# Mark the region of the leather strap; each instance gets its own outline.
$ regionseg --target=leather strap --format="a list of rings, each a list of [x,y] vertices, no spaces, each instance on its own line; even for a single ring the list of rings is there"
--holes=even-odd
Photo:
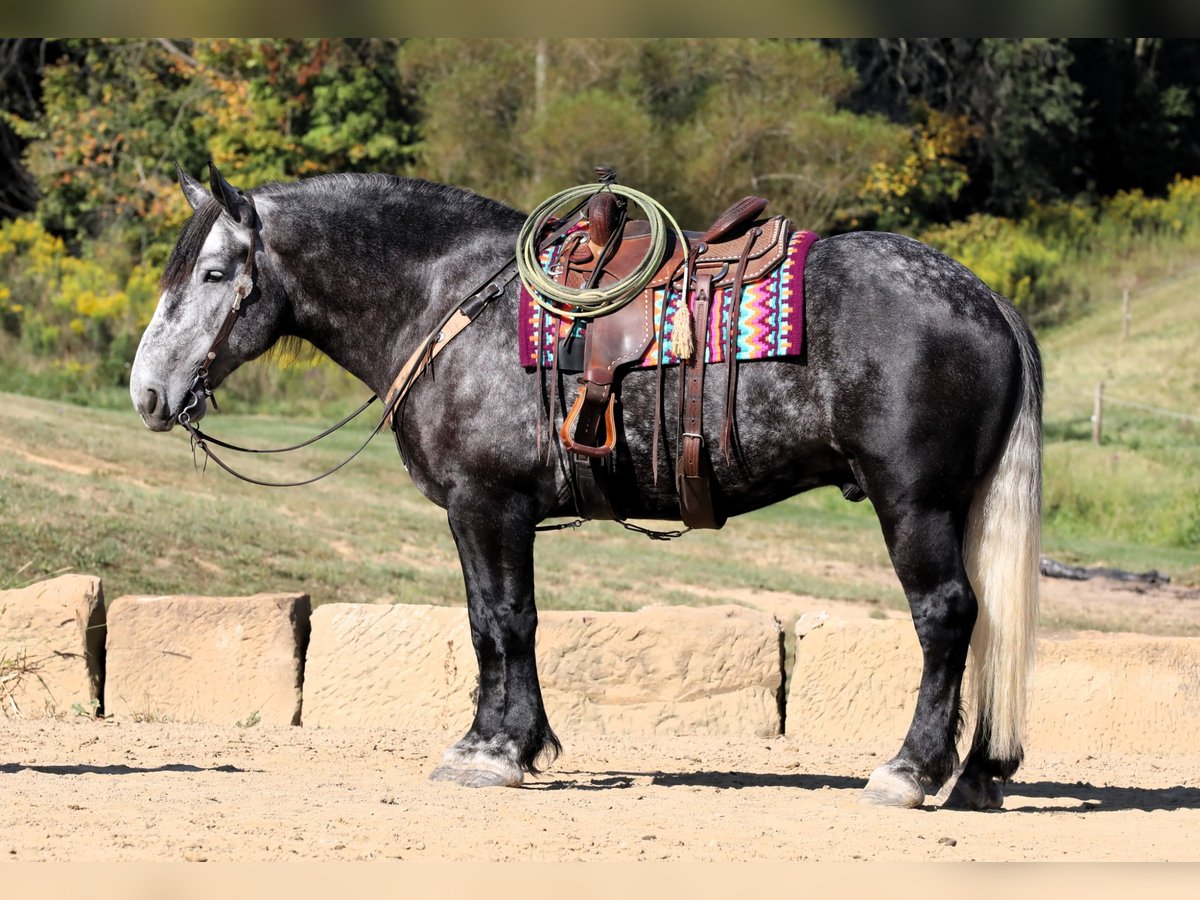
[[[551,384],[548,407],[546,409],[546,427],[548,432],[552,432],[553,421],[558,404],[558,384],[562,350],[559,333],[559,320],[548,315],[547,311],[539,305],[538,312],[540,318],[539,341],[545,342],[544,329],[554,328],[552,340],[553,353],[551,371]],[[566,283],[571,267],[571,245],[585,246],[586,237],[581,232],[572,237],[566,238],[553,265],[557,266],[562,285]],[[540,345],[538,351],[538,386],[539,392],[543,383],[542,362],[544,350]],[[541,406],[539,401],[538,425],[539,449],[542,418]],[[553,443],[548,438],[546,460],[550,462]]]
[[[726,371],[726,398],[720,446],[724,454],[726,463],[730,463],[738,369],[739,365],[737,355],[740,332],[740,306],[750,245],[761,235],[762,228],[755,228],[751,233],[751,238],[738,261],[731,289],[727,342],[725,353]]]
[[[681,370],[681,405],[679,455],[676,477],[682,522],[690,528],[718,529],[725,523],[725,517],[716,515],[712,497],[709,463],[703,436],[703,389],[708,322],[713,278],[711,273],[698,273],[695,278],[696,289],[692,310],[693,345],[696,349]]]
[[[472,320],[460,307],[451,316],[433,336],[432,341],[424,342],[406,361],[388,392],[386,402],[388,407],[387,422],[391,426],[393,412],[411,387],[429,365],[445,348]]]
[[[664,294],[657,330],[658,340],[658,354],[656,362],[656,379],[651,462],[653,473],[653,483],[657,486],[659,469],[658,458],[665,409],[663,399],[665,368],[664,351],[665,345],[667,310],[671,294],[672,277]],[[708,249],[705,244],[699,244],[694,250],[683,269],[678,303],[687,303],[698,258]],[[682,377],[682,366],[680,372]]]
[[[257,238],[257,215],[252,198],[247,194],[252,219],[248,223],[251,233],[250,244],[245,261],[233,281],[234,294],[232,303],[195,376],[211,398],[212,392],[208,387],[208,376],[210,367],[227,341],[239,317],[242,303],[252,292],[254,288],[255,267],[254,263]]]

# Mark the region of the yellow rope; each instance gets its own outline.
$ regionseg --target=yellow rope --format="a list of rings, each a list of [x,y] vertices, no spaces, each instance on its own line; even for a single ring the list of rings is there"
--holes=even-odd
[[[649,222],[649,248],[644,258],[628,276],[605,288],[579,289],[567,287],[555,281],[543,270],[537,248],[537,238],[554,212],[567,204],[579,201],[598,192],[596,185],[590,184],[568,189],[553,196],[537,207],[526,220],[518,236],[517,253],[518,270],[522,282],[538,304],[554,315],[569,319],[594,318],[612,313],[624,306],[645,289],[662,264],[667,248],[667,223],[673,228],[677,239],[684,250],[684,265],[687,261],[688,246],[682,230],[670,213],[655,200],[642,192],[620,185],[612,184],[599,188],[635,202],[645,213]]]

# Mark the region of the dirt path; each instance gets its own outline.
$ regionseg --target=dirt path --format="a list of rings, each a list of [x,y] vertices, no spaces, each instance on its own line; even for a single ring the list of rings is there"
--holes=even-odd
[[[599,738],[563,735],[569,753],[525,789],[471,791],[425,780],[446,735],[256,727],[245,729],[153,723],[81,722],[10,722],[0,730],[0,860],[349,860],[398,858],[441,860],[1175,860],[1200,858],[1200,757],[1030,757],[1003,813],[973,814],[943,810],[883,811],[857,805],[864,776],[881,760],[869,750],[797,743],[787,738],[756,740]]]
[[[1080,630],[1124,631],[1155,635],[1200,636],[1200,588],[1189,585],[1172,584],[1149,586],[1101,578],[1079,581],[1042,577],[1040,581],[1041,630],[1045,633]],[[799,594],[745,589],[705,591],[694,586],[679,586],[711,601],[736,602],[774,614],[786,625],[805,612],[824,611],[843,617],[870,615],[880,618],[909,618],[908,610],[887,608],[850,601],[839,601]],[[889,567],[825,563],[814,574],[882,585],[896,585],[896,576]]]

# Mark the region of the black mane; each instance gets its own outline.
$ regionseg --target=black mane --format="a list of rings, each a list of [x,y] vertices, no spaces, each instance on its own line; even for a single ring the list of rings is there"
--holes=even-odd
[[[342,196],[374,193],[381,197],[405,192],[414,198],[426,200],[431,207],[452,204],[463,221],[485,220],[499,210],[510,212],[515,218],[524,215],[507,205],[465,189],[418,179],[382,174],[349,173],[320,175],[295,182],[268,182],[253,190],[253,195],[267,197],[298,192]],[[222,210],[220,205],[211,200],[206,202],[188,219],[166,264],[160,283],[160,293],[182,290],[190,277],[206,239]]]
[[[199,253],[222,210],[221,205],[210,199],[202,205],[184,225],[180,236],[166,264],[160,283],[160,293],[166,293],[184,289],[196,264]]]

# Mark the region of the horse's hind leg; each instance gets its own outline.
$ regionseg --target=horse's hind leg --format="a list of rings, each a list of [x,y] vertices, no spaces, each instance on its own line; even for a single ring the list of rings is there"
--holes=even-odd
[[[957,764],[956,740],[960,724],[961,684],[972,632],[977,614],[977,604],[964,567],[961,544],[966,511],[931,508],[907,501],[879,506],[879,515],[896,572],[908,598],[923,656],[923,669],[914,718],[899,753],[872,774],[862,796],[865,803],[912,808],[923,804],[927,792],[936,793],[952,774]]]
[[[536,772],[535,762],[542,750],[558,751],[559,745],[546,720],[536,667],[534,647],[537,616],[534,601],[534,516],[530,500],[520,496],[473,496],[449,505],[449,521],[459,552],[466,585],[471,633],[479,667],[479,690],[475,720],[466,736],[446,751],[441,765],[430,775],[433,780],[452,781],[469,787],[521,785],[525,772]]]

